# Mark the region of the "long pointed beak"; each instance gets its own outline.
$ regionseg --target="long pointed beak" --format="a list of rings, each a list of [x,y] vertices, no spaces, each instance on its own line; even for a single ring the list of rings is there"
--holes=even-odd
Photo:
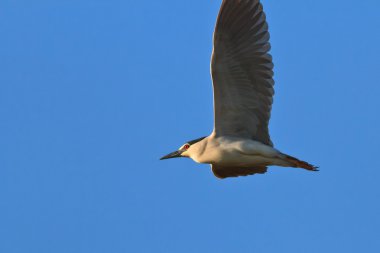
[[[175,158],[181,157],[182,152],[180,151],[176,151],[174,152],[173,152],[167,155],[162,157],[162,158],[159,159],[161,160]]]

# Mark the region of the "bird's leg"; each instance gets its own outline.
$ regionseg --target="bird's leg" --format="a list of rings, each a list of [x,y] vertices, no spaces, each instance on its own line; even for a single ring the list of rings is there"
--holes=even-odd
[[[298,159],[294,157],[287,155],[285,155],[285,159],[290,163],[294,165],[293,167],[307,169],[305,170],[314,171],[318,171],[318,167],[310,164],[304,161]]]

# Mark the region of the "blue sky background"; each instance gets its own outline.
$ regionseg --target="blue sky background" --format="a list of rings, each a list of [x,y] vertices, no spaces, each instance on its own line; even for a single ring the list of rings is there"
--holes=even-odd
[[[238,179],[216,180],[207,165],[199,165],[185,159],[158,161],[159,157],[178,148],[186,141],[209,134],[213,126],[212,92],[209,74],[209,63],[213,28],[221,0],[163,1],[80,0],[52,1],[1,0],[0,8],[0,253],[44,253],[195,252],[258,252],[262,253],[295,252],[380,252],[380,161],[379,157],[380,55],[380,2],[376,0],[263,1],[269,22],[275,69],[276,92],[270,128],[276,148],[320,166],[322,171],[315,173],[297,169],[273,167],[268,174]]]

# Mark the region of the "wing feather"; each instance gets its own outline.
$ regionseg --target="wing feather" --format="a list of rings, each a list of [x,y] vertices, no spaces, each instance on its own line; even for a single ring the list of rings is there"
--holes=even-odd
[[[257,174],[264,174],[268,171],[266,166],[257,166],[253,168],[249,168],[229,167],[223,167],[215,165],[211,165],[211,167],[213,174],[217,177],[221,179],[232,177],[247,176]]]
[[[272,145],[269,134],[268,127],[274,92],[273,67],[272,58],[269,52],[270,48],[268,27],[261,3],[257,0],[224,0],[219,13],[214,34],[214,45],[211,63],[211,69],[214,91],[214,112],[215,116],[214,131],[216,135],[227,135],[253,139],[268,145]]]

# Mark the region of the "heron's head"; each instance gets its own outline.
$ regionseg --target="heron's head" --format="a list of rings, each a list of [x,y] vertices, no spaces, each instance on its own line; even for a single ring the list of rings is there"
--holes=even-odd
[[[172,158],[185,157],[190,157],[190,154],[194,145],[204,139],[206,137],[202,137],[195,140],[190,141],[182,145],[178,150],[171,153],[160,158],[160,160],[168,159]]]

